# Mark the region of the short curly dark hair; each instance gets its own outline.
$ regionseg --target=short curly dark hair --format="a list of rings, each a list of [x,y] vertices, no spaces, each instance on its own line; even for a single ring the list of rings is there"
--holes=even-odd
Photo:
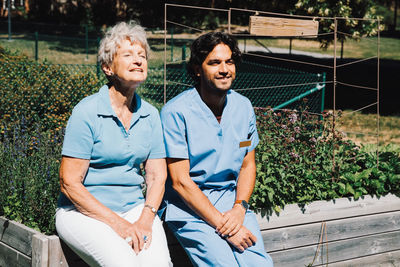
[[[187,70],[189,74],[198,86],[200,82],[200,77],[197,76],[195,70],[196,66],[201,66],[204,61],[210,52],[214,49],[216,45],[223,43],[230,47],[232,54],[232,58],[234,61],[235,65],[241,62],[241,52],[238,47],[237,41],[230,35],[226,33],[222,32],[209,32],[199,37],[192,43],[191,48],[191,54],[190,59],[187,66]]]

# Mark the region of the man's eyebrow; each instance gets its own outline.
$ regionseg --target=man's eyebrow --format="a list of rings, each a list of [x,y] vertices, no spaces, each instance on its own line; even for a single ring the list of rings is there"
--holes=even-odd
[[[219,62],[222,60],[218,59],[210,59],[206,62],[211,63],[215,62]]]

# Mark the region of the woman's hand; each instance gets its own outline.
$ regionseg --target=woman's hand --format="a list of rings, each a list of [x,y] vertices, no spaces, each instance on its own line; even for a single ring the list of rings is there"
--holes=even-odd
[[[147,249],[150,245],[152,240],[152,227],[154,218],[154,214],[145,211],[144,209],[139,219],[133,223],[131,223],[125,219],[121,218],[118,223],[114,224],[112,228],[124,239],[131,245],[136,254],[140,253],[143,249]]]
[[[146,249],[150,246],[152,239],[152,223],[147,223],[143,220],[139,220],[130,225],[130,227],[126,231],[130,234],[126,235],[132,238],[132,239],[129,243],[132,247],[136,254],[137,254],[144,249]]]
[[[234,207],[230,210],[222,214],[225,220],[225,223],[219,227],[215,228],[220,235],[225,236],[232,236],[236,234],[240,229],[243,224],[243,223],[245,216],[246,210],[242,207],[239,205],[234,205]]]

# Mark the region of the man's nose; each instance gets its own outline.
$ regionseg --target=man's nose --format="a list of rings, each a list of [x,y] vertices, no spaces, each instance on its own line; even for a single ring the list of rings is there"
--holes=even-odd
[[[224,62],[223,61],[220,65],[219,72],[222,73],[226,73],[224,74],[228,73],[228,67],[226,63]]]

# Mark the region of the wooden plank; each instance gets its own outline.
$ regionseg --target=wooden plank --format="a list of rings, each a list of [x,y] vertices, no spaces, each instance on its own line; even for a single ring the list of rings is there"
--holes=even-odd
[[[0,216],[0,241],[4,243],[22,253],[30,257],[32,256],[32,236],[40,233],[22,224],[12,221]]]
[[[30,267],[31,265],[31,258],[23,254],[11,247],[4,243],[0,241],[0,266],[3,267],[13,266],[26,267]]]
[[[259,214],[257,214],[258,222],[262,230],[284,227],[292,225],[297,225],[348,218],[365,215],[375,214],[394,211],[400,211],[400,198],[390,194],[386,196],[378,198],[369,196],[365,196],[364,199],[360,199],[356,201],[352,199],[343,198],[329,201],[315,201],[306,206],[302,209],[296,204],[292,204],[285,206],[281,213],[278,215],[275,213],[268,217],[263,217]]]
[[[329,266],[332,267],[346,267],[350,266],[375,267],[391,267],[400,266],[400,251],[394,251],[390,252],[378,254],[377,254],[360,258],[356,258],[346,261],[339,262],[335,263],[330,263]]]
[[[400,211],[386,213],[345,219],[343,219],[326,222],[326,230],[328,242],[345,239],[392,231],[400,230]],[[271,252],[279,250],[294,248],[301,246],[317,244],[319,242],[322,223],[313,223],[311,224],[295,226],[262,231],[262,234],[266,251]]]
[[[301,19],[294,19],[273,17],[257,16],[250,16],[250,21],[249,25],[250,30],[250,34],[254,35],[263,36],[316,36],[318,33],[318,21]]]
[[[69,266],[66,259],[65,258],[61,245],[59,237],[55,235],[51,235],[53,236],[47,236],[47,238],[49,243],[48,248],[48,252],[49,258],[48,260],[49,266],[56,267],[65,266]]]
[[[52,243],[49,247],[49,251],[50,257],[52,263],[48,265],[50,266],[61,266],[82,267],[89,267],[89,265],[83,260],[64,242],[57,236],[51,236],[47,238],[49,238],[49,242]],[[62,253],[62,255],[58,255],[53,258],[52,254],[54,249],[60,249],[60,251],[55,253]],[[55,261],[59,260],[59,262],[55,262]],[[59,247],[55,246],[58,245]]]
[[[316,259],[314,265],[322,264],[326,263],[327,254],[330,262],[339,262],[363,256],[368,256],[393,251],[400,250],[400,231],[392,232],[356,238],[331,242],[328,243],[328,251],[325,246],[322,246],[319,255]],[[270,254],[273,259],[275,267],[295,267],[307,265],[311,263],[317,250],[317,245],[309,246],[275,252],[271,252]]]
[[[49,254],[48,240],[46,236],[42,234],[37,234],[32,237],[32,267],[48,267],[48,252]]]

